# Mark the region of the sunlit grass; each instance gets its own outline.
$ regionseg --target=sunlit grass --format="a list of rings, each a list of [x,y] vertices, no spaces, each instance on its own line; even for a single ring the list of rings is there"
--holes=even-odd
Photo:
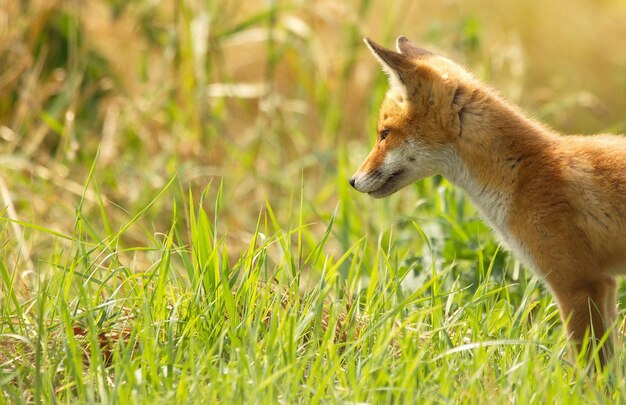
[[[94,403],[387,402],[571,403],[623,402],[624,355],[596,376],[570,354],[554,302],[539,282],[500,247],[462,193],[439,177],[425,180],[385,200],[375,201],[352,191],[346,181],[369,149],[378,106],[386,90],[385,78],[360,42],[364,34],[390,46],[400,33],[454,56],[536,115],[562,130],[623,130],[624,97],[623,48],[605,38],[619,38],[623,25],[610,23],[612,16],[626,15],[622,3],[564,8],[558,1],[547,1],[539,11],[519,2],[488,3],[482,1],[423,4],[400,2],[194,1],[175,3],[59,0],[48,2],[9,2],[0,9],[0,394],[0,403]],[[580,21],[609,21],[592,28],[585,25],[545,40],[554,14]]]
[[[282,225],[274,219],[270,205],[261,215],[247,247],[235,255],[227,249],[224,236],[218,231],[220,196],[214,201],[189,195],[185,214],[179,214],[176,202],[171,227],[164,234],[146,235],[146,244],[124,249],[110,245],[121,236],[118,232],[102,238],[90,232],[94,225],[77,215],[76,231],[64,239],[50,231],[57,244],[50,257],[39,265],[53,267],[55,271],[38,280],[36,296],[19,303],[12,289],[15,272],[2,262],[2,303],[2,391],[11,402],[67,401],[76,397],[89,401],[122,402],[139,400],[252,402],[335,401],[380,402],[484,400],[533,402],[600,399],[623,378],[623,368],[611,366],[597,377],[573,362],[558,326],[558,313],[550,298],[538,291],[537,280],[523,277],[525,288],[492,274],[502,252],[495,251],[475,268],[480,285],[461,283],[455,259],[440,258],[432,240],[423,241],[434,257],[416,273],[412,247],[382,233],[372,248],[366,239],[356,239],[340,258],[324,252],[339,226],[336,213],[327,224],[326,236],[313,243],[303,237],[308,224]],[[189,243],[176,230],[176,222],[182,218],[191,225]],[[151,203],[120,230],[130,229],[150,209]],[[133,256],[148,256],[150,265],[144,268]],[[475,264],[487,251],[478,247],[472,260]],[[407,288],[410,277],[423,277],[416,287]],[[208,216],[205,205],[217,205],[216,215]],[[625,399],[619,389],[608,396],[617,401]],[[172,198],[167,188],[158,198]]]

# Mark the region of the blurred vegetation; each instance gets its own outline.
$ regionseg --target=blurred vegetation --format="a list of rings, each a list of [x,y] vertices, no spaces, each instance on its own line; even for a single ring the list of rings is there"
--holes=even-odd
[[[163,2],[148,0],[4,0],[0,6],[0,214],[5,219],[0,236],[5,282],[0,299],[12,296],[30,306],[40,291],[40,282],[58,277],[63,255],[75,250],[74,242],[85,239],[89,249],[77,256],[82,259],[106,257],[97,266],[138,272],[151,270],[166,235],[175,235],[176,243],[183,251],[198,241],[193,207],[198,203],[214,221],[213,238],[220,239],[228,263],[238,263],[252,243],[269,231],[291,241],[268,247],[268,260],[280,267],[288,257],[315,280],[324,278],[326,268],[317,260],[321,250],[330,262],[347,254],[351,260],[337,263],[343,280],[347,280],[356,260],[364,278],[384,260],[411,288],[433,282],[431,269],[445,270],[442,282],[449,290],[459,284],[478,294],[482,281],[507,282],[507,305],[517,306],[535,298],[534,291],[524,294],[531,278],[503,251],[462,194],[441,178],[427,179],[381,202],[351,191],[346,182],[372,145],[378,108],[387,88],[386,79],[361,41],[365,34],[391,47],[399,34],[462,63],[535,117],[566,133],[624,132],[626,124],[626,49],[620,43],[626,36],[626,3],[618,0],[589,1],[493,2],[482,0],[408,1],[190,0]],[[171,265],[182,272],[190,263],[174,254]],[[110,290],[98,291],[103,300],[114,295],[115,278],[111,276]],[[73,243],[58,237],[72,234]],[[94,269],[84,263],[85,275]],[[15,280],[15,292],[6,285]]]
[[[622,1],[576,1],[565,7],[561,1],[546,1],[539,6],[518,2],[490,4],[480,1],[413,2],[331,1],[199,1],[159,2],[147,1],[7,0],[1,8],[0,69],[0,115],[4,177],[23,218],[68,229],[79,192],[91,165],[95,164],[99,189],[106,200],[128,210],[144,202],[173,175],[179,175],[181,188],[205,186],[211,178],[224,178],[224,225],[235,230],[250,229],[267,197],[282,215],[282,202],[299,189],[304,178],[306,200],[326,209],[336,206],[335,177],[341,159],[350,171],[365,154],[372,141],[375,112],[385,90],[384,79],[360,40],[366,34],[390,46],[399,33],[470,66],[476,73],[540,119],[565,132],[585,133],[623,130],[626,101],[626,50],[618,44],[626,34],[623,22],[626,6]],[[406,193],[394,200],[416,201],[416,196]],[[151,218],[157,229],[162,229],[161,214]],[[362,196],[351,195],[361,205],[366,204]]]
[[[10,217],[69,233],[74,229],[76,208],[101,233],[121,227],[175,175],[177,190],[172,196],[181,206],[188,190],[197,195],[212,181],[223,182],[223,202],[219,224],[235,257],[250,239],[260,213],[269,201],[283,227],[302,216],[310,239],[319,239],[336,207],[344,214],[337,218],[345,231],[338,233],[328,249],[341,256],[353,243],[353,239],[398,225],[400,241],[421,250],[409,220],[417,218],[451,259],[474,256],[475,246],[496,245],[461,195],[439,179],[428,180],[381,203],[345,189],[345,181],[366,155],[373,138],[377,109],[386,90],[385,79],[360,40],[366,34],[390,46],[399,33],[465,64],[532,115],[565,132],[622,131],[625,122],[622,113],[626,106],[626,50],[616,44],[626,31],[620,20],[626,13],[626,6],[620,1],[578,2],[564,8],[560,1],[547,1],[540,8],[519,1],[486,5],[484,1],[425,3],[402,1],[388,5],[381,2],[209,1],[153,2],[152,1],[6,1],[1,9],[0,72],[0,127],[4,198]],[[121,239],[128,247],[143,243],[145,232],[163,232],[171,225],[172,199],[162,199],[140,219],[143,227],[130,227]],[[6,240],[31,264],[46,256],[53,241],[35,233]],[[188,235],[188,223],[178,221],[180,235]],[[432,197],[433,192],[445,193],[441,207]],[[449,235],[460,230],[465,234],[457,244]],[[294,210],[294,201],[303,198],[303,212]],[[95,171],[92,181],[84,188],[90,170]],[[375,216],[372,206],[385,213]],[[104,206],[106,222],[100,217]]]

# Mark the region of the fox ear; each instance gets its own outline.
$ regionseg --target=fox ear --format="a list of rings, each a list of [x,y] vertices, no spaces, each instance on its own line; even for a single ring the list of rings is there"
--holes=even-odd
[[[401,36],[397,38],[396,45],[397,50],[402,54],[408,57],[413,58],[421,58],[435,55],[433,53],[427,50],[416,46],[409,40],[405,36]]]
[[[413,66],[409,58],[402,54],[385,48],[370,39],[366,37],[364,41],[383,67],[389,78],[389,83],[392,89],[401,91],[405,97],[407,93],[407,87],[405,77],[411,71]]]

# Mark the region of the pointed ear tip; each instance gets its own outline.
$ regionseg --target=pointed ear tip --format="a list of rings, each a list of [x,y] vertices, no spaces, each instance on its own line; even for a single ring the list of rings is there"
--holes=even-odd
[[[368,37],[364,37],[363,39],[368,48],[373,52],[377,54],[381,52],[381,48],[383,48],[377,43]]]
[[[364,37],[364,41],[367,46],[372,50],[380,50],[381,46],[376,42],[375,41],[368,37]]]

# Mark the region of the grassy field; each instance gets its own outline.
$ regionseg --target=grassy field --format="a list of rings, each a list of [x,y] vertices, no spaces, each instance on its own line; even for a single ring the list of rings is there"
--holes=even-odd
[[[617,0],[593,1],[498,2],[453,0],[440,2],[195,0],[159,2],[148,0],[4,0],[0,12],[0,403],[625,403],[626,355],[619,353],[604,371],[595,374],[569,352],[555,304],[537,279],[501,248],[463,194],[440,177],[424,180],[387,199],[375,200],[350,190],[347,180],[373,144],[377,109],[387,88],[386,79],[361,41],[365,34],[390,47],[399,34],[463,63],[539,119],[566,133],[624,132],[626,104],[626,3]]]

